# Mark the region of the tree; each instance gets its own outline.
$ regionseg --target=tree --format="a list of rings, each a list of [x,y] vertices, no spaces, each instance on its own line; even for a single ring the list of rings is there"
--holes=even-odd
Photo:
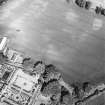
[[[78,99],[82,99],[84,96],[84,92],[80,83],[76,82],[77,83],[73,83],[71,86],[73,87],[73,93],[72,94],[74,98]]]
[[[85,82],[82,84],[82,88],[85,93],[90,93],[92,89],[95,90],[93,88],[94,86],[95,85],[89,82]]]
[[[54,65],[50,64],[51,65],[47,65],[46,64],[45,71],[42,76],[45,82],[47,82],[51,80],[52,79],[57,79],[58,80],[60,78],[61,74],[59,73]]]
[[[52,82],[45,83],[44,82],[42,86],[41,93],[45,96],[50,96],[60,94],[61,90],[61,87],[58,81],[50,81]]]
[[[33,72],[35,72],[39,74],[43,74],[45,71],[45,65],[43,61],[38,61],[34,64],[33,68]]]
[[[84,92],[85,90],[86,92],[87,87],[88,88],[90,84],[89,82],[84,82],[82,87]]]
[[[28,58],[24,58],[22,64],[25,65],[26,65],[30,62],[31,58],[29,56]]]
[[[63,86],[61,88],[61,96],[60,103],[63,104],[68,105],[72,104],[72,99],[71,95],[67,89]]]
[[[23,60],[22,65],[27,69],[32,68],[34,64],[34,60],[32,59],[30,58],[32,57],[25,57]]]

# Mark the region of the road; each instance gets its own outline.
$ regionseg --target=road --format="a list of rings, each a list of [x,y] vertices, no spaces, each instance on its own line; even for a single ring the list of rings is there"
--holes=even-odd
[[[105,28],[104,30],[105,24],[105,17],[103,16],[99,16],[95,14],[80,8],[70,2],[71,3],[68,3],[64,0],[32,0],[34,1],[26,0],[11,0],[0,9],[0,36],[7,36],[12,39],[11,40],[9,46],[20,51],[25,53],[31,56],[36,60],[38,59],[42,59],[46,61],[47,62],[55,64],[59,69],[62,74],[63,77],[66,82],[70,83],[78,81],[80,82],[89,81],[96,83],[105,81],[105,65],[104,67],[105,61]]]

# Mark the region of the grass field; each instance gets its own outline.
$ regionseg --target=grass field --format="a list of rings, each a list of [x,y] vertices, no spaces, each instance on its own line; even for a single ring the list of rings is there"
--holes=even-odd
[[[0,11],[0,36],[7,36],[11,38],[10,46],[31,56],[36,59],[36,60],[41,58],[47,62],[55,64],[60,70],[62,74],[64,79],[69,83],[75,82],[77,81],[81,82],[88,81],[94,82],[96,83],[105,81],[105,65],[104,67],[105,61],[105,17],[103,16],[96,15],[96,14],[85,10],[80,8],[72,3],[68,3],[64,0],[34,0],[30,2],[30,0],[18,0],[15,4],[15,1],[14,1],[4,5]]]

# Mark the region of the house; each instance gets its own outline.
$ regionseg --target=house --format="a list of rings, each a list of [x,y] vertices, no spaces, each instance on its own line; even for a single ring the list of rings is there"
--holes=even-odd
[[[3,53],[5,55],[7,49],[8,39],[7,37],[2,37],[4,38],[0,38],[0,53]]]

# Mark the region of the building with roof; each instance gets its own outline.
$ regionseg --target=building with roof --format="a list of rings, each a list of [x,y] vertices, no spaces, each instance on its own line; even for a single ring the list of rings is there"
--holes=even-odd
[[[1,92],[0,99],[2,103],[6,103],[12,105],[34,105],[31,103],[35,103],[33,99],[33,97],[36,97],[39,91],[40,84],[38,84],[38,80],[40,77],[41,76],[37,74],[33,76],[25,72],[24,71],[23,69],[19,68],[17,68],[12,74],[11,78],[10,78],[8,83],[7,84],[3,89]]]
[[[0,53],[3,53],[5,55],[7,48],[8,38],[6,37],[2,37],[4,38],[0,38]]]

